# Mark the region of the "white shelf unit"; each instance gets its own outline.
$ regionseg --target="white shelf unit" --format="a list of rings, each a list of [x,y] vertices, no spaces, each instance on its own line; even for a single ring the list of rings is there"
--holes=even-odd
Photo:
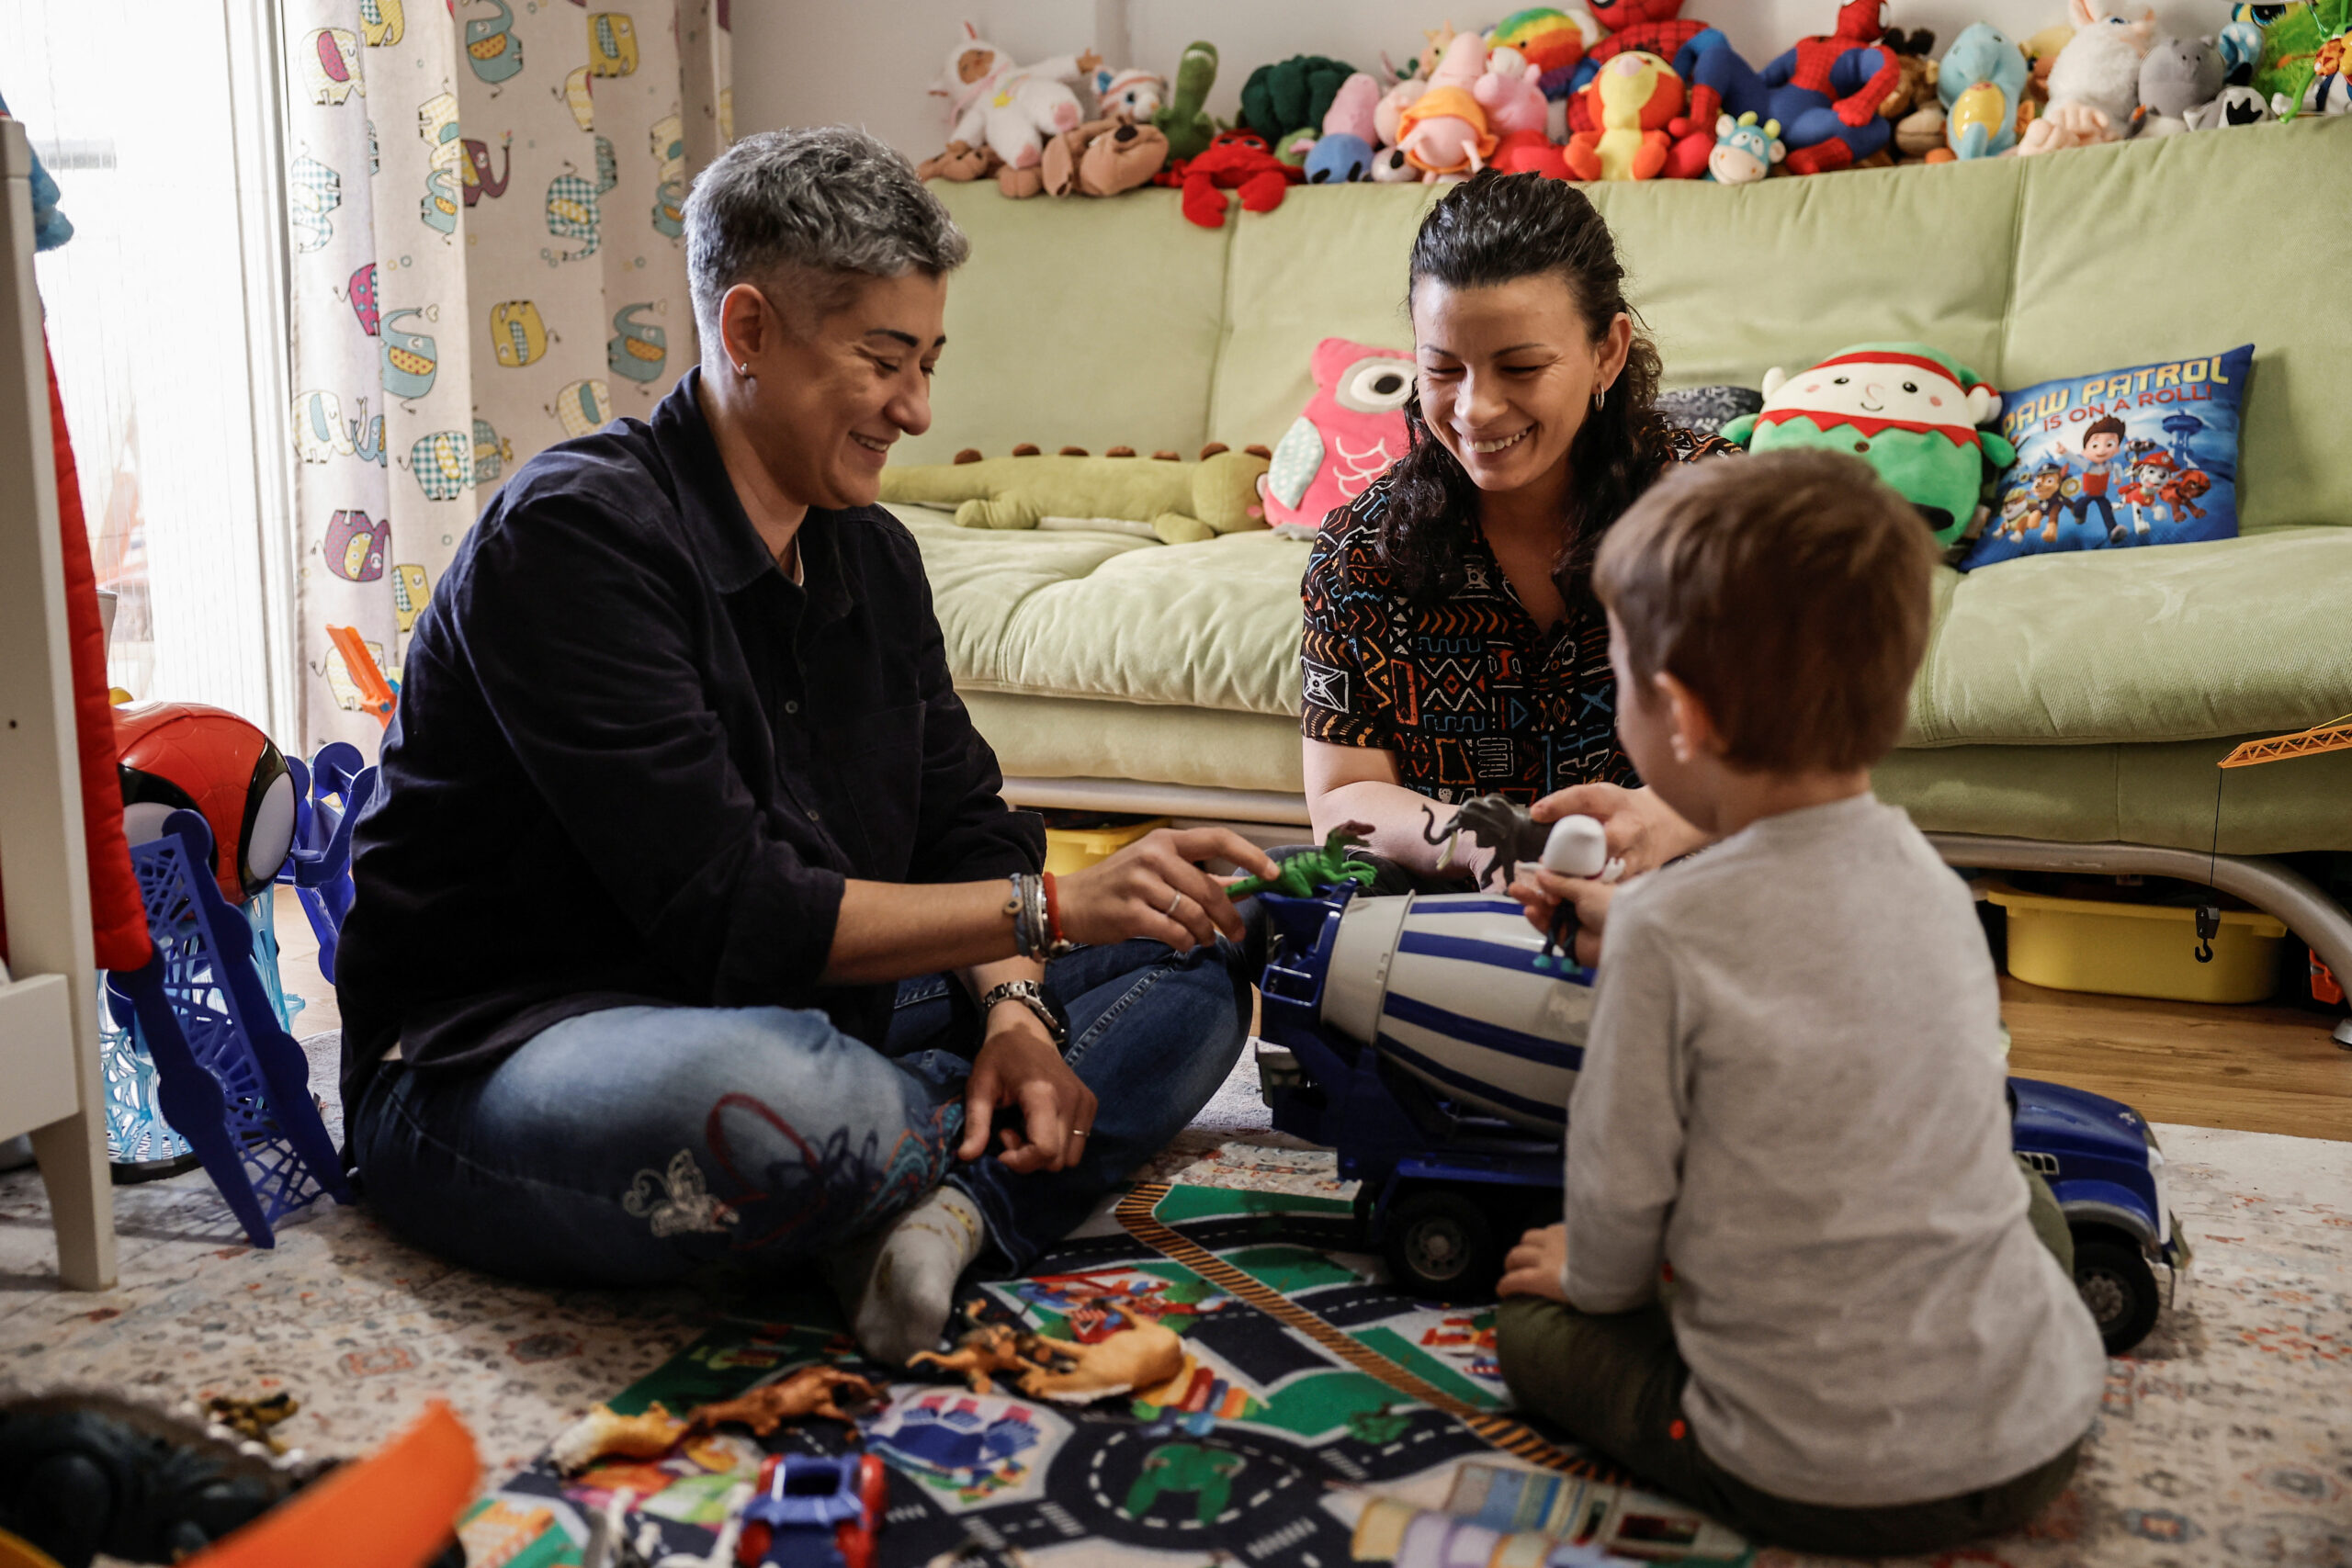
[[[62,1282],[75,1290],[106,1290],[116,1282],[116,1250],[98,1035],[93,942],[41,318],[34,275],[29,146],[20,123],[0,118],[0,895],[4,895],[10,979],[0,980],[0,1139],[29,1132],[50,1195]]]

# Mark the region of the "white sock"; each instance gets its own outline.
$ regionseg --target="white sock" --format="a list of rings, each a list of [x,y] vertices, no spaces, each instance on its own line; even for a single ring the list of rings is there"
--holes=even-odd
[[[938,1348],[953,1308],[955,1289],[962,1273],[977,1259],[986,1235],[981,1218],[972,1200],[959,1189],[942,1184],[882,1228],[855,1243],[829,1262],[828,1270],[861,1348],[873,1359],[892,1367],[904,1366],[913,1353]]]

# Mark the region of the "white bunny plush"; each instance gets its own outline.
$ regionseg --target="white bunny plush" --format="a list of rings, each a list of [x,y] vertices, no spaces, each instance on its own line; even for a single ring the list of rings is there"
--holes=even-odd
[[[942,74],[931,85],[930,93],[948,98],[954,120],[949,141],[974,149],[985,144],[1014,169],[1029,169],[1040,164],[1045,138],[1075,129],[1084,117],[1076,95],[1065,84],[1085,78],[1102,63],[1091,49],[1077,56],[1058,57],[1025,67],[1016,64],[1009,54],[980,38],[973,23],[963,24],[964,37],[950,53]]]
[[[2053,62],[2049,79],[2050,102],[2047,109],[2028,127],[2016,150],[2021,155],[2121,140],[2134,131],[2141,66],[2153,43],[2154,21],[2152,8],[2136,22],[2107,9],[2106,0],[2069,0],[2070,17],[2077,30]]]

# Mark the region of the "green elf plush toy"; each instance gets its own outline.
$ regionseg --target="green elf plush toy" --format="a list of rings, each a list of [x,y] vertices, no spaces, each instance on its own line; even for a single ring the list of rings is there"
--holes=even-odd
[[[1849,346],[1792,377],[1775,367],[1763,378],[1764,408],[1724,425],[1723,436],[1755,452],[1803,446],[1852,453],[1867,461],[1885,482],[1906,497],[1926,519],[1940,546],[1951,547],[1962,537],[1976,513],[1988,459],[1996,469],[2015,462],[2015,447],[1999,433],[1977,428],[1999,415],[2000,393],[1947,355],[1918,343],[1867,343]]]

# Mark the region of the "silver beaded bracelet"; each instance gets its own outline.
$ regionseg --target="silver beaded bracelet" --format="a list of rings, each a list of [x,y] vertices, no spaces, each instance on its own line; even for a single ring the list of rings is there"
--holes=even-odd
[[[1016,954],[1023,959],[1042,958],[1049,943],[1048,930],[1043,877],[1036,873],[1010,874],[1011,893],[1003,911],[1013,918]]]

